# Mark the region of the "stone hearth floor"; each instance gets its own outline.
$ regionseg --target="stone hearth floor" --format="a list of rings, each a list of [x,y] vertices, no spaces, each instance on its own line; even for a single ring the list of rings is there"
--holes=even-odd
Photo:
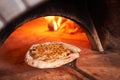
[[[83,72],[79,73],[75,71],[75,70],[70,67],[66,66],[62,66],[58,68],[52,69],[39,69],[28,66],[24,61],[25,60],[23,60],[19,58],[23,56],[17,55],[4,55],[0,55],[0,80],[33,80],[119,80],[120,78],[120,54],[112,51],[113,52],[106,52],[103,54],[98,53],[98,52],[87,49],[82,49],[81,53],[80,54],[80,58],[78,58],[77,63],[77,67]],[[17,59],[15,58],[13,57],[17,57]]]

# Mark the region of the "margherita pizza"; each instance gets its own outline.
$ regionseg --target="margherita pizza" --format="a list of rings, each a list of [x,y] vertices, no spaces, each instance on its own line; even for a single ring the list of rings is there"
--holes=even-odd
[[[45,43],[39,44],[35,44],[31,46],[31,47],[28,51],[25,58],[25,61],[28,65],[39,68],[54,68],[59,67],[72,61],[79,57],[79,55],[80,49],[77,47],[66,43],[60,42],[47,42]]]

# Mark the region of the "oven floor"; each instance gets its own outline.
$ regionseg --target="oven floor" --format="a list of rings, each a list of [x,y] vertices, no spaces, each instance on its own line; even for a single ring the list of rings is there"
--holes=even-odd
[[[81,54],[80,52],[80,57],[77,61],[77,66],[82,72],[83,73],[79,73],[75,71],[75,70],[70,67],[66,66],[62,66],[58,68],[52,69],[39,69],[31,67],[26,64],[22,58],[23,58],[23,55],[19,55],[16,53],[18,55],[12,54],[1,54],[0,57],[0,80],[33,80],[94,80],[91,78],[95,78],[97,80],[119,80],[120,78],[120,54],[116,53],[107,52],[104,54],[97,54],[97,52],[89,50],[90,49],[82,49]],[[92,77],[87,77],[87,75],[91,76]]]
[[[39,33],[41,34],[35,33],[33,33],[41,30],[37,28],[33,29],[29,24],[29,29],[26,27],[21,28],[17,29],[17,32],[13,32],[15,33],[11,35],[0,48],[0,80],[94,80],[91,78],[95,78],[97,80],[119,80],[120,78],[120,53],[118,53],[119,51],[108,51],[103,54],[99,54],[99,52],[94,51],[90,49],[89,41],[88,43],[84,37],[85,36],[79,36],[79,33],[74,36],[73,34],[72,38],[72,40],[69,34],[62,33],[60,34],[53,32]],[[32,44],[44,42],[49,41],[60,41],[69,43],[77,46],[80,48],[81,48],[80,56],[77,61],[77,67],[83,72],[79,73],[70,67],[66,66],[62,66],[58,68],[52,69],[39,69],[29,66],[24,62],[25,54]],[[51,37],[47,35],[50,33],[52,33]],[[38,25],[33,25],[36,26]],[[82,35],[84,35],[83,33]],[[66,37],[67,35],[67,39]],[[57,38],[58,37],[60,38]]]

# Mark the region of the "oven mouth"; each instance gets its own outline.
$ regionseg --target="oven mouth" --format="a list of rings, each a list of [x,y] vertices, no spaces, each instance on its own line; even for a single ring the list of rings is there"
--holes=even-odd
[[[82,25],[78,24],[74,21],[68,18],[61,16],[44,16],[34,19],[28,21],[20,26],[13,32],[11,34],[6,40],[2,46],[6,46],[5,50],[6,49],[8,49],[8,53],[10,51],[15,51],[15,50],[20,48],[21,49],[26,46],[26,48],[23,52],[22,50],[21,53],[25,53],[27,51],[28,47],[29,47],[34,44],[37,44],[45,42],[63,42],[78,46],[78,47],[82,48],[86,48],[91,49],[91,45],[85,31],[84,30]],[[3,50],[4,52],[4,49]]]
[[[25,13],[18,16],[13,20],[8,23],[5,28],[1,31],[0,38],[0,46],[6,41],[10,34],[23,24],[24,24],[24,23],[37,18],[47,16],[62,16],[71,20],[75,21],[78,25],[82,26],[82,27],[85,32],[90,43],[91,49],[93,49],[101,52],[104,51],[104,50],[99,37],[96,31],[94,24],[93,24],[90,15],[89,17],[89,13],[87,9],[86,2],[84,2],[84,1],[80,3],[82,5],[76,5],[79,3],[76,1],[72,3],[68,4],[68,1],[61,1],[59,0],[58,2],[53,0],[53,2],[49,1],[34,7],[35,8],[32,8],[25,12]],[[63,4],[67,4],[65,6],[61,5]],[[73,5],[75,6],[70,6]]]

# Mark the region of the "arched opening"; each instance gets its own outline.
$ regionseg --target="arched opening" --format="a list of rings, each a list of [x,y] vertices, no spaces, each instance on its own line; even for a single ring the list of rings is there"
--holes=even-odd
[[[36,44],[46,42],[57,42],[55,41],[59,42],[63,42],[71,44],[77,46],[81,48],[87,48],[91,49],[91,46],[86,34],[86,33],[83,28],[83,26],[79,24],[79,25],[75,22],[74,21],[64,17],[58,16],[45,16],[43,17],[37,18],[29,21],[23,24],[12,33],[6,40],[2,46],[5,47],[2,50],[2,52],[7,53],[19,53],[17,54],[21,53],[25,54],[26,52],[32,44]]]

